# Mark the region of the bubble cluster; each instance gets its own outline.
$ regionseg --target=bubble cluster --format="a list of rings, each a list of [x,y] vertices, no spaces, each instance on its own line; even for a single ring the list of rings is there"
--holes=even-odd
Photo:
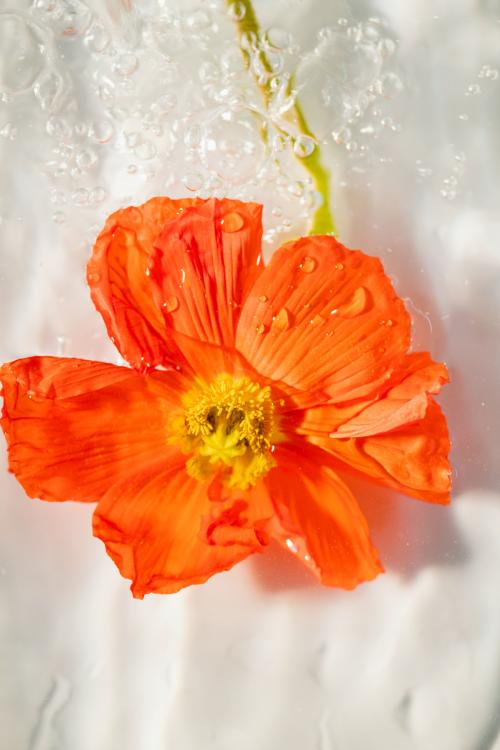
[[[26,123],[40,135],[40,155],[35,160],[47,180],[54,223],[62,224],[98,208],[102,214],[126,202],[137,202],[153,194],[232,196],[247,200],[260,200],[271,191],[273,204],[265,211],[265,244],[271,246],[304,227],[323,199],[307,170],[307,164],[320,156],[326,164],[330,158],[325,146],[340,146],[359,171],[371,139],[399,130],[390,108],[404,86],[395,68],[396,43],[383,20],[375,17],[359,23],[339,17],[332,26],[321,28],[311,48],[302,47],[285,23],[239,34],[237,26],[245,20],[247,6],[241,1],[116,3],[99,5],[78,0],[33,0],[27,11],[0,11],[0,45],[7,52],[0,67],[0,95],[7,109],[0,121],[0,135],[17,143],[30,137]],[[494,81],[494,69],[484,66],[479,77]],[[23,107],[23,117],[17,116],[17,106]]]

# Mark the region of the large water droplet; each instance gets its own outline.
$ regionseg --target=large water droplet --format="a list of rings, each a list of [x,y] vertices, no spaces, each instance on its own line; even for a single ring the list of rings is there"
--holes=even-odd
[[[173,295],[167,298],[163,303],[163,307],[167,313],[171,313],[177,310],[179,306],[179,301],[177,297]]]
[[[309,256],[305,256],[299,266],[301,271],[308,274],[313,272],[317,266],[317,262],[314,257]]]
[[[365,312],[370,303],[370,294],[365,287],[358,287],[353,293],[348,301],[337,308],[331,311],[332,316],[334,314],[344,318],[353,318]]]
[[[287,310],[284,306],[278,313],[274,319],[271,327],[280,331],[285,331],[290,327],[291,323],[291,313]]]
[[[230,212],[225,215],[221,220],[221,226],[223,231],[229,233],[233,233],[238,231],[242,229],[244,225],[244,219],[239,213],[235,212]]]

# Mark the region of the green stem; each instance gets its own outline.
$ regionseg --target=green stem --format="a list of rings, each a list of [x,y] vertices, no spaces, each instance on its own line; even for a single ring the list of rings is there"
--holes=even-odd
[[[331,191],[330,184],[330,174],[322,161],[319,145],[317,145],[312,153],[304,157],[298,157],[301,163],[311,175],[315,189],[322,197],[322,203],[313,214],[310,234],[336,234],[336,228],[330,206]],[[245,10],[243,17],[235,22],[237,26],[240,41],[244,34],[254,34],[258,39],[260,28],[251,0],[237,0],[237,4]],[[308,124],[297,97],[290,112],[301,135],[308,136],[318,142]],[[260,90],[267,109],[272,95],[269,81],[262,83],[254,73],[255,79]],[[262,62],[266,72],[271,73],[273,69],[262,51]],[[250,53],[240,45],[246,66],[250,68]],[[228,8],[234,4],[236,0],[225,0]]]

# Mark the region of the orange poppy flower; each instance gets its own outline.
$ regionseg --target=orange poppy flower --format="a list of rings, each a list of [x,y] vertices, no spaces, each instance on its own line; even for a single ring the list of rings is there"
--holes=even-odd
[[[130,207],[112,214],[97,240],[87,270],[93,300],[118,350],[132,367],[65,358],[33,357],[6,364],[0,370],[4,401],[2,425],[7,438],[10,468],[30,496],[52,501],[74,500],[97,503],[92,527],[138,598],[149,592],[173,592],[227,569],[275,540],[298,555],[326,585],[348,588],[375,577],[382,569],[365,520],[348,486],[336,475],[337,468],[348,468],[414,497],[446,504],[450,492],[449,441],[445,419],[432,397],[447,380],[447,369],[424,353],[409,353],[410,318],[377,259],[345,248],[330,236],[310,236],[285,244],[264,267],[261,256],[261,205],[230,200],[175,200],[155,197],[140,207]]]

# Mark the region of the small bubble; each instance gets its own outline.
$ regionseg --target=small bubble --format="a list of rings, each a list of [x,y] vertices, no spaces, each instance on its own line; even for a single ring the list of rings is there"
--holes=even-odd
[[[138,59],[135,54],[129,53],[125,53],[120,55],[116,61],[113,66],[113,70],[116,75],[123,77],[127,77],[133,74],[136,70],[139,64]]]
[[[393,55],[396,49],[396,44],[391,38],[385,38],[380,40],[378,44],[378,49],[377,47],[379,53],[382,58],[388,58]]]
[[[344,270],[344,264],[339,262],[340,263],[336,263],[334,267],[335,267],[335,269],[339,271]]]
[[[81,170],[85,170],[90,168],[96,164],[97,160],[97,156],[93,150],[88,149],[79,153],[76,157],[76,162],[78,166]]]
[[[465,113],[462,113],[458,115],[458,119],[465,121],[469,120],[469,115]]]
[[[78,206],[82,206],[88,204],[89,200],[89,191],[84,188],[79,188],[72,193],[71,198],[74,205]]]
[[[144,141],[136,146],[134,152],[137,157],[143,161],[147,161],[152,159],[157,155],[157,150],[153,143],[149,141]]]
[[[57,211],[52,214],[52,218],[53,222],[59,225],[63,225],[66,221],[66,217],[65,213],[60,211]]]
[[[293,150],[295,155],[300,158],[305,158],[312,154],[316,146],[316,142],[311,136],[301,135],[296,138],[293,145]]]
[[[398,95],[403,89],[403,85],[401,80],[394,72],[385,72],[377,82],[377,89],[379,94],[388,99],[391,99]]]
[[[175,296],[170,296],[164,301],[162,305],[166,312],[171,313],[177,310],[179,306],[179,299]]]
[[[89,196],[89,201],[94,204],[102,203],[107,197],[107,193],[105,189],[101,186],[97,186],[97,187],[91,190]]]
[[[17,129],[11,122],[7,122],[0,130],[0,136],[9,140],[14,140],[17,135]]]
[[[307,256],[303,258],[303,259],[299,266],[300,270],[308,274],[314,271],[317,265],[317,261],[313,257]]]
[[[260,303],[266,303],[268,301],[268,297],[266,295],[262,295],[258,297]]]
[[[197,192],[202,188],[203,182],[202,176],[198,173],[187,173],[182,179],[184,186],[189,190],[193,192]]]
[[[255,328],[257,329],[255,329],[258,334],[264,334],[266,331],[266,327],[264,324],[260,324],[260,325]]]
[[[336,131],[332,131],[332,137],[335,143],[339,145],[343,145],[349,142],[351,138],[351,130],[347,127],[343,127]]]
[[[98,54],[103,52],[110,43],[110,37],[105,28],[101,25],[96,23],[97,24],[92,25],[85,37],[84,41],[90,51]]]
[[[90,126],[89,131],[89,135],[91,139],[100,144],[108,143],[113,137],[114,133],[114,125],[108,120],[103,120],[99,121],[94,121]]]
[[[481,93],[481,88],[479,84],[475,83],[469,85],[466,90],[465,93],[466,96],[477,95]]]
[[[241,21],[245,16],[246,12],[246,8],[243,2],[235,1],[230,4],[228,8],[228,16],[234,21]]]
[[[392,327],[394,324],[393,320],[391,319],[381,320],[381,325],[387,327]]]
[[[286,330],[290,327],[291,321],[291,316],[289,312],[284,306],[278,313],[274,319],[272,324],[272,328],[282,331]]]
[[[130,174],[136,174],[138,170],[138,168],[136,164],[129,164],[127,168],[127,172]]]
[[[236,232],[242,229],[244,225],[244,219],[239,213],[235,212],[230,212],[224,216],[221,220],[221,227],[224,232],[231,233]]]

